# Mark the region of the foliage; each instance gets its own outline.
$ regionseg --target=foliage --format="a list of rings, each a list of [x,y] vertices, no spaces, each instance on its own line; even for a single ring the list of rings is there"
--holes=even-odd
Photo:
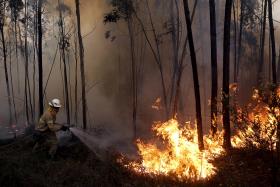
[[[254,90],[251,103],[244,107],[236,106],[236,109],[233,115],[235,119],[236,127],[239,131],[238,132],[236,141],[245,140],[243,143],[243,147],[252,147],[269,150],[276,150],[277,134],[277,127],[280,121],[280,87],[276,89],[274,85],[269,85],[258,89]]]
[[[260,21],[258,16],[259,8],[259,1],[253,0],[241,0],[241,4],[242,2],[244,6],[241,6],[242,9],[241,10],[243,14],[243,26],[247,29],[254,29],[258,27]]]
[[[11,13],[11,17],[12,21],[17,21],[17,20],[19,16],[20,11],[23,9],[24,5],[23,1],[21,0],[9,0],[8,5],[9,9],[10,7]]]
[[[131,17],[134,11],[135,10],[134,5],[132,0],[112,0],[111,3],[112,7],[113,7],[112,11],[106,14],[105,13],[104,20],[105,25],[106,23],[115,22],[115,23],[121,19],[127,20],[128,19]]]

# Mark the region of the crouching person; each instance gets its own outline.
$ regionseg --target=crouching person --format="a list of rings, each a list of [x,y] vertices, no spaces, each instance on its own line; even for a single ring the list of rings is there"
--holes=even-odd
[[[56,116],[60,109],[62,105],[60,104],[60,100],[58,99],[53,99],[50,103],[49,101],[49,106],[48,108],[40,118],[39,122],[35,125],[35,129],[34,138],[36,142],[35,146],[33,148],[33,152],[43,145],[48,147],[49,149],[49,154],[50,158],[54,158],[55,155],[58,147],[58,140],[56,136],[56,132],[60,130],[67,131],[65,130],[70,129],[66,126],[59,124],[56,123]]]

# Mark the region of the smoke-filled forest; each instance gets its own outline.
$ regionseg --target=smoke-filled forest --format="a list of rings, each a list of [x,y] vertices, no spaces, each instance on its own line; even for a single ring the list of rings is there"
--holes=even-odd
[[[0,186],[263,186],[280,186],[280,2],[276,0],[0,0]]]

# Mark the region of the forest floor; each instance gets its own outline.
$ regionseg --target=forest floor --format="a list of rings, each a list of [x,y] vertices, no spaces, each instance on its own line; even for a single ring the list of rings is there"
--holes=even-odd
[[[79,140],[75,140],[75,143],[68,147],[61,147],[58,151],[56,158],[52,160],[47,157],[46,150],[41,150],[36,153],[32,153],[32,148],[34,143],[31,137],[23,137],[18,139],[14,142],[0,147],[0,187],[25,186],[80,186],[84,187],[89,186],[106,186],[110,187],[119,186],[139,186],[143,187],[162,186],[271,186],[272,176],[271,174],[273,162],[269,153],[264,151],[232,150],[228,156],[224,156],[217,159],[212,163],[219,169],[216,176],[206,181],[194,182],[181,182],[170,177],[159,177],[135,174],[116,162],[118,155],[112,154],[105,162],[99,159],[82,144]]]

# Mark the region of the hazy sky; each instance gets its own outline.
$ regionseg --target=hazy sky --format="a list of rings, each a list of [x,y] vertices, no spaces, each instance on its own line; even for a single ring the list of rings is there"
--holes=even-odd
[[[280,1],[278,0],[277,0],[274,5],[273,10],[274,14],[274,18],[279,21],[280,21]],[[279,23],[275,24],[278,26],[279,26]]]

